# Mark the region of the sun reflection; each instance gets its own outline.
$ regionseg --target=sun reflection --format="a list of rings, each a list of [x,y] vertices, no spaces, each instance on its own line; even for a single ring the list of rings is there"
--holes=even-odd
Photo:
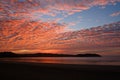
[[[59,63],[59,61],[55,59],[50,57],[45,57],[47,58],[42,58],[40,62],[43,63]]]

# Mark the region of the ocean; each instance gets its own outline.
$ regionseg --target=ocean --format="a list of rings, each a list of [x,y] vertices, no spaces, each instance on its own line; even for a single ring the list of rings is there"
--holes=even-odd
[[[18,57],[20,58],[16,57],[18,58],[0,58],[0,61],[5,61],[20,62],[26,62],[41,63],[45,63],[60,64],[72,64],[87,65],[120,65],[120,57]]]

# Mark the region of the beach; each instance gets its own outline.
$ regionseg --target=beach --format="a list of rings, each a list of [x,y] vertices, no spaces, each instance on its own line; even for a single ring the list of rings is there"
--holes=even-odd
[[[56,64],[42,63],[38,63],[22,62],[14,62],[4,61],[0,61],[0,80],[118,80],[120,79],[119,75],[120,77],[120,66],[103,65],[84,65],[62,64]]]

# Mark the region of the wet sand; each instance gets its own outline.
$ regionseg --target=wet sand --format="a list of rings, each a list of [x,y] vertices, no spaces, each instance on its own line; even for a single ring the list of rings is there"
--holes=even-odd
[[[36,63],[31,63],[15,62],[6,62],[0,61],[0,80],[120,80],[120,66],[101,65],[79,65],[63,64],[52,64]]]

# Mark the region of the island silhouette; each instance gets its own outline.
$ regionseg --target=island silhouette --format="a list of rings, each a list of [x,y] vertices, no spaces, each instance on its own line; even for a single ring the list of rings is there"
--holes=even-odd
[[[101,55],[93,53],[77,54],[75,55],[67,54],[60,54],[46,53],[42,53],[28,54],[18,54],[11,52],[0,52],[0,58],[9,57],[101,57]]]

